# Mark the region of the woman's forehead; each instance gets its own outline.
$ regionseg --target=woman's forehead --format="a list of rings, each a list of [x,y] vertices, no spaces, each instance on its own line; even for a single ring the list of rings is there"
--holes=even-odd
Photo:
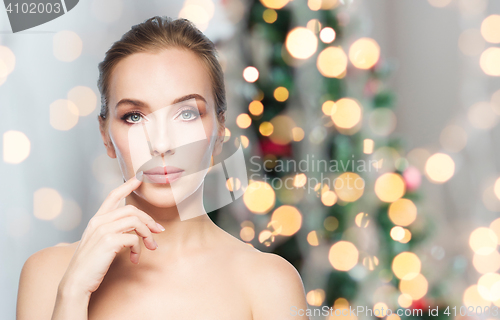
[[[148,103],[171,104],[179,97],[194,93],[200,94],[207,100],[209,105],[213,105],[212,86],[208,72],[200,58],[190,51],[177,49],[167,49],[157,53],[138,53],[130,55],[118,63],[114,68],[110,78],[109,94],[111,104],[116,104],[120,99],[127,98],[149,100]]]

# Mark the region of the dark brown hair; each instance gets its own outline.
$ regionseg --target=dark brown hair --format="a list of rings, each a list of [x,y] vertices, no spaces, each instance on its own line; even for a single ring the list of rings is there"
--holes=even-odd
[[[209,39],[190,21],[183,18],[175,19],[165,16],[155,16],[137,25],[132,26],[131,30],[124,34],[120,40],[113,43],[110,49],[106,52],[104,60],[98,64],[99,74],[97,85],[101,95],[101,110],[99,116],[104,121],[108,118],[109,110],[108,104],[109,98],[109,81],[114,67],[124,58],[135,53],[144,52],[157,52],[163,49],[176,48],[190,50],[198,56],[207,68],[212,84],[212,90],[215,103],[215,108],[219,125],[224,125],[225,121],[226,103],[226,98],[223,72],[219,62],[217,52],[214,43]]]

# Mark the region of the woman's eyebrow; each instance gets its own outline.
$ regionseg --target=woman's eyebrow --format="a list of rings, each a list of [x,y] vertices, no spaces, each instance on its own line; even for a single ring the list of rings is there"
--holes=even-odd
[[[149,108],[149,105],[145,102],[138,100],[126,98],[125,98],[123,99],[122,99],[116,104],[115,109],[116,109],[120,106],[126,104],[131,104],[137,107],[138,108]],[[203,101],[204,103],[208,103],[204,97],[199,94],[193,93],[195,94],[189,94],[175,99],[172,103],[173,104],[192,99],[195,99]]]

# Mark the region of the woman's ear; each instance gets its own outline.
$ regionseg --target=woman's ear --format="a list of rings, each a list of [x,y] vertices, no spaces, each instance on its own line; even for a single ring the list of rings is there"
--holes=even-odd
[[[107,152],[108,156],[112,158],[116,158],[116,153],[108,133],[107,135],[107,123],[105,122],[110,120],[103,120],[98,114],[99,125],[101,136]]]

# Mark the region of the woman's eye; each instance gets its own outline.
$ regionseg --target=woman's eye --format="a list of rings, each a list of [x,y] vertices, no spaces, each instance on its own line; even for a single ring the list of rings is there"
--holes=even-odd
[[[194,112],[190,110],[185,110],[181,112],[180,116],[182,120],[194,120],[192,119],[196,118],[197,114]]]
[[[138,113],[132,113],[127,115],[123,118],[126,120],[132,120],[126,122],[133,123],[137,123],[142,119],[142,115],[141,115]]]

